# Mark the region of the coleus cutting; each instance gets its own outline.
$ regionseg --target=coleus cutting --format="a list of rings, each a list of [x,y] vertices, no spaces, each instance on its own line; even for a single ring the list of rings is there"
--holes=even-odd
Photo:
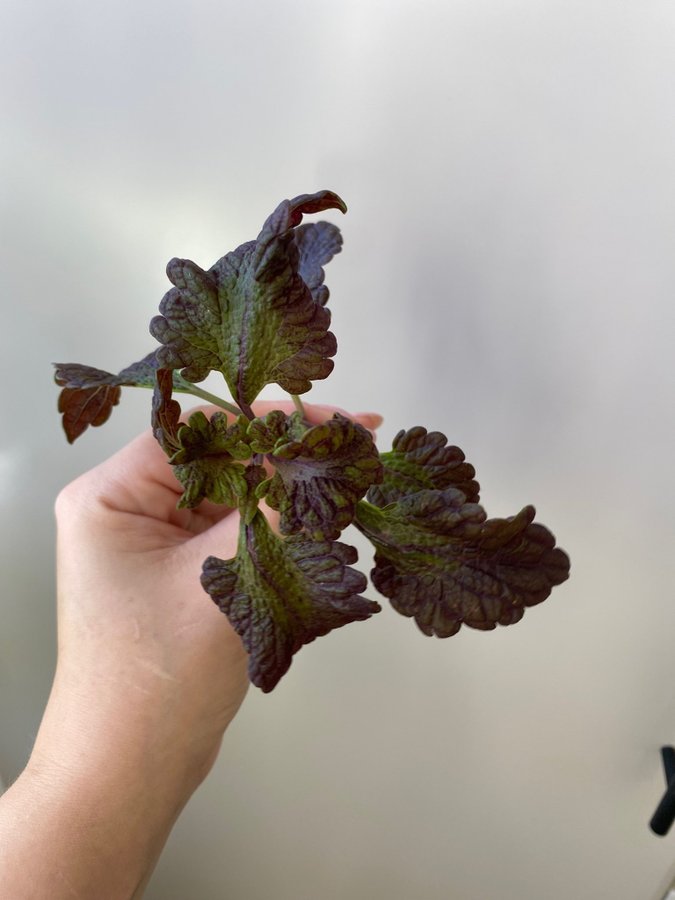
[[[202,585],[229,620],[248,650],[250,680],[264,691],[271,691],[289,668],[294,654],[305,644],[349,622],[366,619],[380,610],[379,604],[362,596],[368,579],[351,565],[357,561],[357,550],[337,539],[351,523],[375,546],[372,583],[403,616],[413,617],[423,634],[449,637],[464,624],[483,631],[518,622],[526,608],[542,602],[569,574],[569,560],[549,530],[534,521],[535,509],[529,505],[510,519],[489,519],[480,503],[474,469],[443,434],[417,426],[398,432],[390,450],[380,453],[369,430],[338,413],[319,426],[307,422],[299,396],[331,373],[337,344],[331,331],[323,268],[342,247],[341,231],[330,222],[302,223],[303,215],[347,207],[334,192],[323,191],[283,201],[265,222],[257,238],[224,255],[207,271],[189,260],[171,259],[166,271],[173,286],[165,295],[149,330],[160,345],[147,356],[116,374],[77,364],[57,364],[55,378],[60,387],[59,408],[69,442],[108,419],[125,386],[152,388],[152,429],[183,489],[178,507],[194,508],[204,499],[240,510],[241,518],[237,555],[227,561],[211,555],[203,564]],[[273,382],[295,397],[297,411],[289,415],[279,410],[257,418],[251,406],[262,389]],[[174,392],[192,393],[223,408],[209,418],[198,410],[183,423]],[[213,371],[222,373],[233,402],[221,400],[197,386]],[[258,505],[262,499],[281,515],[277,534]]]

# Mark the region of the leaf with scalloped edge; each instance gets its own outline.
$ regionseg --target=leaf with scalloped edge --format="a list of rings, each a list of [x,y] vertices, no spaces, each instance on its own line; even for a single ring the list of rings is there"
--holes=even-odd
[[[193,382],[202,381],[213,369],[222,373],[236,402],[246,411],[265,384],[276,383],[294,395],[309,391],[313,380],[325,378],[331,373],[337,345],[333,334],[329,331],[330,313],[312,295],[300,272],[300,254],[294,230],[305,214],[332,208],[346,210],[342,200],[329,190],[282,202],[266,221],[256,240],[242,245],[222,258],[207,272],[189,260],[174,259],[167,265],[167,275],[174,286],[160,303],[160,314],[151,321],[150,331],[162,345],[157,354],[163,367],[182,370],[183,376]],[[316,262],[306,263],[306,269],[316,282]]]
[[[58,409],[62,416],[62,423],[69,443],[73,443],[89,426],[99,426],[107,421],[113,409],[120,401],[122,386],[153,388],[155,382],[156,360],[154,350],[141,360],[126,367],[116,374],[85,365],[73,363],[56,363],[54,378],[57,384],[62,387],[58,401]],[[173,389],[185,391],[186,387],[176,384]]]
[[[171,370],[161,369],[157,371],[157,383],[153,399],[152,424],[154,435],[167,454],[177,479],[182,484],[184,491],[178,503],[178,508],[194,508],[204,499],[234,508],[244,503],[249,492],[249,483],[246,477],[246,467],[238,461],[248,459],[253,454],[246,440],[247,421],[243,416],[231,423],[224,412],[215,412],[209,420],[202,411],[197,411],[189,417],[187,424],[180,421],[181,409],[177,401],[172,399]]]
[[[185,490],[178,503],[179,508],[194,508],[205,499],[217,504],[224,504],[233,508],[244,502],[248,492],[248,484],[246,478],[246,467],[236,460],[248,459],[252,453],[249,448],[241,442],[246,427],[240,422],[229,424],[225,413],[216,412],[209,421],[203,413],[198,411],[189,417],[187,425],[181,425],[177,437],[180,447],[168,461],[174,466],[174,473]]]
[[[352,521],[358,501],[363,497],[370,486],[381,478],[382,467],[376,447],[369,430],[336,412],[328,422],[304,428],[304,433],[297,434],[299,419],[292,415],[283,421],[275,410],[264,420],[254,420],[249,427],[249,434],[258,438],[252,442],[255,449],[267,448],[267,459],[275,468],[275,474],[260,486],[257,496],[264,497],[270,507],[280,512],[280,529],[285,535],[304,531],[314,540],[334,540]],[[266,441],[260,436],[265,428],[268,432]]]
[[[323,267],[341,250],[343,241],[339,228],[331,223],[323,222],[302,224],[295,229],[295,239],[299,254],[299,272],[310,291],[315,301],[325,306],[329,298],[329,289],[324,285],[325,272]]]
[[[156,373],[156,383],[153,393],[151,411],[151,426],[155,438],[169,458],[181,448],[177,439],[177,435],[180,425],[181,407],[178,401],[172,399],[172,370],[159,368]]]
[[[95,387],[79,388],[63,387],[58,397],[58,410],[62,415],[62,425],[69,443],[73,443],[90,425],[96,427],[106,423],[113,409],[119,402],[121,395],[121,387],[104,383]]]
[[[476,629],[487,630],[517,622],[522,616],[526,607],[540,603],[548,597],[553,587],[565,581],[569,574],[569,557],[555,545],[555,538],[544,526],[533,522],[535,511],[530,505],[511,518],[488,520],[481,505],[466,502],[465,494],[454,488],[443,490],[423,490],[381,508],[362,501],[358,507],[354,524],[376,546],[375,567],[371,573],[372,582],[402,615],[414,617],[420,629],[427,635],[452,636],[464,624]]]
[[[451,486],[461,490],[468,502],[479,502],[479,483],[474,479],[475,473],[474,467],[465,461],[464,453],[457,446],[448,446],[446,436],[440,432],[434,431],[429,432],[421,425],[405,430],[400,430],[392,442],[392,450],[379,454],[384,467],[382,483],[372,486],[367,495],[368,501],[380,507],[423,489],[443,490]]]
[[[380,605],[359,595],[367,586],[366,576],[349,566],[358,558],[354,548],[339,542],[315,542],[299,536],[284,539],[274,534],[262,513],[258,512],[249,524],[241,526],[237,556],[226,561],[211,556],[205,561],[201,580],[204,588],[227,617],[249,653],[249,676],[251,681],[265,692],[271,691],[291,665],[293,655],[304,645],[334,629],[355,621],[365,620],[380,610]]]
[[[299,412],[295,412],[289,415],[281,410],[274,410],[262,417],[257,417],[250,422],[247,431],[247,438],[254,453],[272,454],[276,448],[280,447],[293,440],[300,440],[308,428]]]

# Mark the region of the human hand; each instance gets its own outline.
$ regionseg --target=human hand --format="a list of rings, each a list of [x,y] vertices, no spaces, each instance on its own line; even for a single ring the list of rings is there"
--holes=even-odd
[[[246,654],[238,636],[198,583],[203,560],[212,553],[226,559],[236,554],[239,513],[207,502],[192,510],[175,508],[182,489],[149,430],[107,461],[78,478],[62,492],[57,503],[58,543],[57,559],[59,652],[55,686],[33,757],[48,765],[56,752],[60,765],[67,761],[74,734],[86,739],[89,760],[97,750],[108,756],[113,745],[117,754],[136,756],[143,747],[143,768],[170,774],[187,797],[201,781],[214,763],[223,733],[242,702],[248,686]],[[320,422],[333,415],[333,407],[307,405],[309,421]],[[292,403],[257,403],[256,415],[280,408],[292,411]],[[378,416],[364,414],[353,417],[371,430],[379,424]]]
[[[235,511],[205,503],[193,510],[175,508],[182,489],[149,430],[115,455],[65,487],[57,502],[58,662],[52,691],[27,769],[0,799],[0,879],[7,896],[65,898],[90,895],[105,900],[141,896],[177,816],[216,758],[224,731],[239,707],[248,687],[246,654],[238,636],[199,584],[202,561],[213,552],[227,559],[236,553],[239,517]],[[318,424],[331,416],[334,407],[306,406],[307,419]],[[255,405],[257,416],[279,408],[292,412],[292,404],[275,402]],[[352,418],[373,430],[381,417],[363,413]]]

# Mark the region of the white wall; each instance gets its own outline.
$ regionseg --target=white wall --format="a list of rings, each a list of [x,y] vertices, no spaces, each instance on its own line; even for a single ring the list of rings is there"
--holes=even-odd
[[[11,780],[26,760],[49,687],[54,655],[52,500],[60,486],[131,438],[148,422],[147,395],[127,397],[108,425],[69,448],[60,434],[50,362],[71,360],[117,369],[147,351],[147,323],[166,288],[165,261],[178,254],[205,265],[249,237],[281,198],[326,187],[348,202],[344,252],[327,270],[339,351],[334,374],[310,396],[352,409],[378,409],[385,414],[384,445],[400,428],[419,423],[444,431],[476,464],[488,512],[505,516],[531,501],[572,556],[573,578],[515,628],[430,642],[392,611],[307,646],[273,695],[252,693],[227,739],[219,764],[178,825],[147,894],[150,899],[425,900],[654,899],[673,861],[673,838],[656,839],[645,826],[662,792],[658,745],[675,740],[673,425],[675,263],[675,6],[665,0],[448,0],[207,2],[9,0],[0,9],[2,404],[0,447],[3,588],[0,639],[0,771]]]

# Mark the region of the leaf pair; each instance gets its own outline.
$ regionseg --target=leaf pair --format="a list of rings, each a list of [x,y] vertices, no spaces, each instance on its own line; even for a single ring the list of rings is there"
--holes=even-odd
[[[445,435],[418,427],[398,433],[390,453],[383,454],[384,476],[382,484],[369,490],[368,501],[359,503],[355,524],[375,545],[375,567],[370,574],[374,585],[402,615],[413,617],[424,634],[445,637],[455,634],[463,624],[485,631],[517,622],[524,615],[524,608],[541,602],[549,596],[553,586],[562,583],[569,576],[569,558],[555,544],[554,536],[542,525],[533,523],[535,508],[529,505],[512,518],[489,520],[479,503],[479,485],[473,478],[475,473],[459,448],[446,446]]]

